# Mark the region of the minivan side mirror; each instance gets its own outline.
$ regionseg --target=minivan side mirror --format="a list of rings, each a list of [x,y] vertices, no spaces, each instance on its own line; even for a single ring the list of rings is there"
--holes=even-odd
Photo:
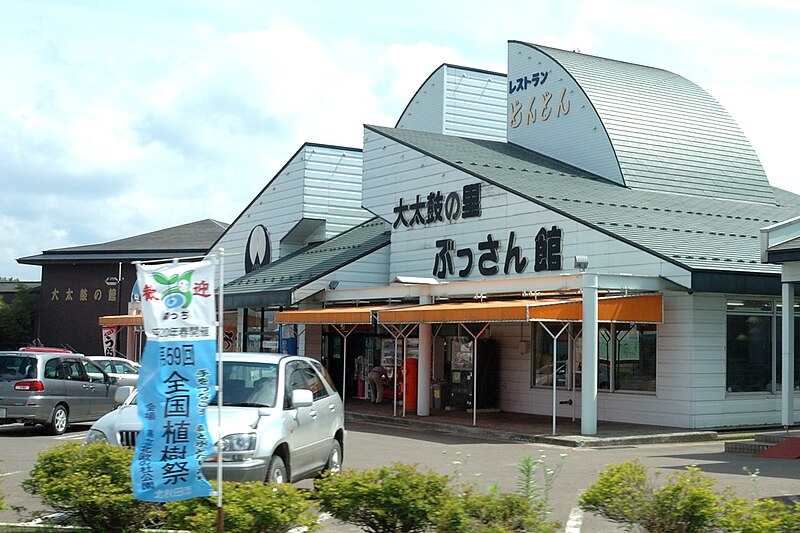
[[[115,403],[120,405],[123,404],[133,391],[135,387],[129,386],[121,386],[116,390],[114,398],[115,399]]]
[[[307,407],[313,405],[313,394],[310,390],[306,389],[296,389],[292,391],[291,399],[291,403],[293,408]]]

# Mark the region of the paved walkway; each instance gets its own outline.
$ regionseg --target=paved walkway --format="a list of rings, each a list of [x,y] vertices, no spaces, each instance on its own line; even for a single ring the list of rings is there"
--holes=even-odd
[[[719,436],[717,431],[698,430],[601,421],[597,422],[597,434],[592,436],[582,436],[580,419],[560,417],[556,418],[556,431],[553,435],[553,421],[551,416],[488,411],[478,411],[473,427],[473,412],[440,410],[432,409],[430,416],[421,416],[408,412],[403,416],[402,405],[398,404],[396,411],[390,400],[376,406],[367,400],[349,398],[345,403],[346,420],[354,420],[415,428],[427,431],[435,431],[482,436],[504,440],[528,442],[540,442],[572,447],[593,447],[614,445],[715,440]]]

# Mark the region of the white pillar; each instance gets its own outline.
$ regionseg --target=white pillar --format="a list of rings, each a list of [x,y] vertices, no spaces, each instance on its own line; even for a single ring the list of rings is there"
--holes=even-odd
[[[598,279],[596,274],[584,274],[582,305],[582,336],[583,340],[581,398],[581,435],[595,435],[597,431],[597,392],[598,370]]]
[[[429,324],[418,324],[419,349],[418,370],[417,399],[417,416],[430,416],[431,392],[432,343],[432,326]],[[420,296],[420,304],[427,304],[431,303],[431,296]]]
[[[794,283],[785,281],[782,285],[782,356],[781,405],[781,418],[783,427],[788,427],[794,425],[794,349],[795,345],[794,324]]]

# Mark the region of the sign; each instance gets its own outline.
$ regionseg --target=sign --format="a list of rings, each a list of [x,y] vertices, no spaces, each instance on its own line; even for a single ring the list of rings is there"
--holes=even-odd
[[[485,240],[476,244],[477,252],[470,246],[457,249],[455,241],[449,237],[435,241],[437,251],[434,257],[432,273],[436,278],[445,279],[456,274],[462,278],[470,276],[476,265],[481,275],[487,277],[496,275],[501,271],[506,275],[512,272],[519,274],[524,272],[531,262],[535,272],[562,270],[562,247],[563,231],[557,225],[550,228],[541,227],[534,238],[534,243],[532,261],[529,260],[522,246],[517,243],[516,231],[510,231],[508,239],[504,242],[488,234]]]
[[[118,330],[117,326],[102,326],[103,350],[103,355],[108,356],[116,356],[118,351],[117,348]]]
[[[133,497],[145,501],[162,502],[209,496],[214,492],[200,469],[205,457],[214,450],[206,419],[206,408],[216,386],[216,321],[214,291],[215,266],[211,261],[152,266],[137,265],[138,286],[142,288],[141,305],[145,333],[147,337],[138,380],[139,395],[137,401],[138,413],[143,427],[137,439],[134,459],[131,466]]]

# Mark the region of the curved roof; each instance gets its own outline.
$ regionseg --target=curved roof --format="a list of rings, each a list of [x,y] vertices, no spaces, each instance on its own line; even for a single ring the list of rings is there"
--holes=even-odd
[[[775,197],[756,153],[735,121],[719,102],[699,86],[680,76],[664,70],[526,43],[510,42],[509,46],[528,47],[555,61],[577,84],[591,103],[606,132],[626,187],[665,192],[678,192],[716,198],[775,203]],[[571,163],[568,158],[550,153],[550,155]],[[537,146],[525,146],[535,150]]]

